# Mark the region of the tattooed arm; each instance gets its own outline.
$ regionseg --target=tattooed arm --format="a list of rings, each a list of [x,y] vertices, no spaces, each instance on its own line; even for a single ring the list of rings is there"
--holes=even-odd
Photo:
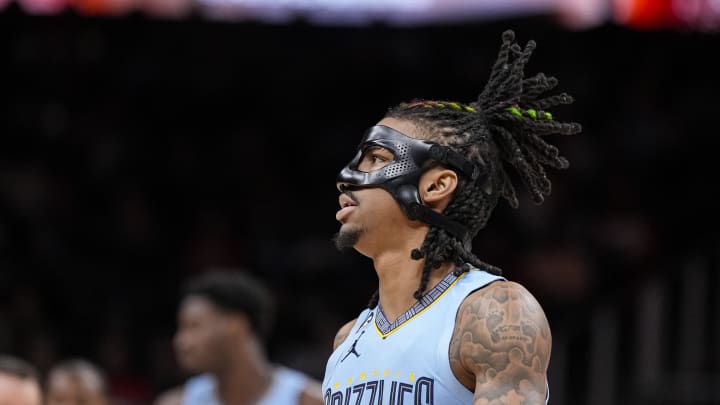
[[[474,392],[473,405],[525,405],[545,404],[547,392],[547,371],[551,348],[551,335],[547,320],[539,304],[527,290],[517,283],[497,281],[468,296],[459,309],[449,351],[451,366],[458,380]]]

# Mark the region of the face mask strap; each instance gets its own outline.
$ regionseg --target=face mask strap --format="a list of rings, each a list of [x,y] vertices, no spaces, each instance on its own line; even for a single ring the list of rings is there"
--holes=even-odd
[[[413,204],[406,211],[410,220],[415,219],[430,225],[436,226],[444,230],[454,236],[463,243],[466,248],[469,248],[471,244],[471,238],[470,231],[464,226],[450,219],[446,216],[433,210],[429,207],[425,205]]]
[[[476,165],[471,162],[461,154],[447,147],[435,144],[429,149],[429,154],[432,159],[437,161],[458,171],[465,175],[473,181],[477,181],[481,174],[483,174],[481,169]]]

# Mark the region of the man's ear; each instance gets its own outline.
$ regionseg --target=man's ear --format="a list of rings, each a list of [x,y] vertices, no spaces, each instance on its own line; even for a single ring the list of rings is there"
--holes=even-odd
[[[422,175],[419,182],[419,191],[421,199],[424,203],[439,212],[442,212],[449,204],[458,185],[458,177],[455,171],[442,167],[438,167],[429,170]]]

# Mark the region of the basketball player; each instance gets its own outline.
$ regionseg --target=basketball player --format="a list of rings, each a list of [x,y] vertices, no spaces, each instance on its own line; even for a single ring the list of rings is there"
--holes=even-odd
[[[10,356],[4,355],[0,355],[0,405],[41,405],[42,397],[37,371],[32,365],[20,359]]]
[[[300,372],[269,363],[263,345],[263,336],[267,333],[272,315],[270,295],[261,284],[243,273],[212,272],[191,280],[186,289],[179,310],[179,328],[175,337],[176,356],[181,367],[190,372],[201,374],[188,380],[182,389],[168,392],[157,400],[155,404],[217,405],[321,405],[322,401],[320,384]]]
[[[96,366],[85,360],[77,359],[62,362],[52,368],[48,374],[46,391],[47,405],[108,405],[110,402],[108,398],[106,382],[102,373]]]
[[[524,67],[536,45],[531,41],[522,49],[515,41],[514,32],[504,32],[501,48],[488,82],[476,101],[466,104],[456,102],[419,100],[394,106],[381,121],[366,132],[354,159],[340,172],[337,180],[340,208],[335,217],[342,224],[334,242],[341,249],[351,247],[373,260],[380,284],[367,309],[338,331],[322,385],[325,405],[413,404],[417,405],[502,404],[544,404],[548,399],[547,371],[551,348],[551,332],[541,306],[525,288],[502,277],[499,269],[478,259],[471,251],[473,237],[485,226],[500,197],[514,207],[519,206],[516,191],[509,175],[511,170],[521,179],[537,204],[551,193],[544,166],[563,170],[569,163],[542,137],[551,134],[578,134],[579,124],[557,122],[548,110],[556,105],[572,103],[570,95],[544,95],[558,84],[556,79],[539,74],[525,79]]]

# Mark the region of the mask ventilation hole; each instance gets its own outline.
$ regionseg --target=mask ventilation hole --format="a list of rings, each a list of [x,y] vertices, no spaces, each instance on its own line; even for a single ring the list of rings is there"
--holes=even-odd
[[[414,168],[409,156],[408,157],[409,146],[404,144],[396,145],[397,150],[397,154],[396,158],[400,159],[396,161],[387,166],[385,172],[388,177],[392,178],[401,175],[406,174],[410,170]]]

